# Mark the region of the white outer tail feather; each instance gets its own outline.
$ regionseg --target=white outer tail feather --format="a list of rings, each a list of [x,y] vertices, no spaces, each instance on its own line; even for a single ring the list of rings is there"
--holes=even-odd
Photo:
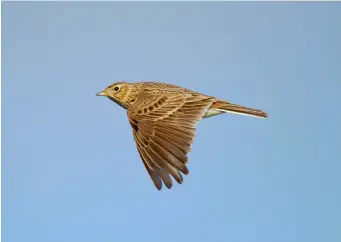
[[[253,117],[265,119],[265,117],[262,117],[255,115],[243,113],[238,112],[234,111],[227,110],[223,109],[216,109],[214,110],[220,111],[224,113],[231,113],[240,115]]]

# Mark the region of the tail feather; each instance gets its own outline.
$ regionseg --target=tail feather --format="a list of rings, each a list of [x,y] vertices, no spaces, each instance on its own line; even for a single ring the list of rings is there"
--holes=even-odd
[[[255,109],[242,106],[230,103],[221,101],[217,101],[210,107],[212,108],[219,111],[233,113],[250,116],[262,118],[266,118],[268,116],[267,113],[262,110]]]

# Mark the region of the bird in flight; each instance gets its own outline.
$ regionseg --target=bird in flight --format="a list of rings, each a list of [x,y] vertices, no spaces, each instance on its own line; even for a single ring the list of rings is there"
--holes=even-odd
[[[262,118],[267,118],[267,113],[261,110],[246,107],[238,105],[210,96],[205,95],[179,86],[169,84],[153,82],[139,82],[135,83],[123,82],[115,82],[96,95],[107,97],[114,102],[127,110],[128,119],[132,129],[134,139],[136,143],[138,152],[147,171],[156,188],[161,191],[163,182],[169,190],[172,186],[172,180],[170,174],[179,184],[183,184],[183,178],[181,174],[188,175],[189,171],[186,165],[188,160],[187,154],[190,152],[191,146],[194,141],[196,128],[197,123],[203,118],[207,118],[224,113],[233,113]]]

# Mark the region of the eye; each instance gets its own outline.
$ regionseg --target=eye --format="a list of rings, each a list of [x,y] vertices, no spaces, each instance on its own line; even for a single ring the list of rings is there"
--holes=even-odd
[[[117,85],[115,88],[114,86],[114,91],[116,91],[116,93],[119,89],[119,87]]]

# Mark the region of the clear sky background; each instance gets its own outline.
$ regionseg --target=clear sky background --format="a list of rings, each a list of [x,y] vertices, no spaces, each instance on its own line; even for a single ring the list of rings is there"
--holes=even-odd
[[[91,242],[95,241],[188,242],[341,242],[341,188],[340,96],[341,84],[341,5],[337,3],[210,3],[206,2],[94,3],[59,2],[43,3],[4,2],[2,10],[2,136],[2,233],[4,242]],[[189,157],[190,174],[181,185],[175,184],[171,190],[156,190],[144,168],[137,152],[125,111],[109,100],[94,95],[116,80],[138,81],[151,80],[176,84],[236,103],[266,110],[270,117],[266,120],[234,115],[223,115],[203,120],[198,126],[196,139]]]

